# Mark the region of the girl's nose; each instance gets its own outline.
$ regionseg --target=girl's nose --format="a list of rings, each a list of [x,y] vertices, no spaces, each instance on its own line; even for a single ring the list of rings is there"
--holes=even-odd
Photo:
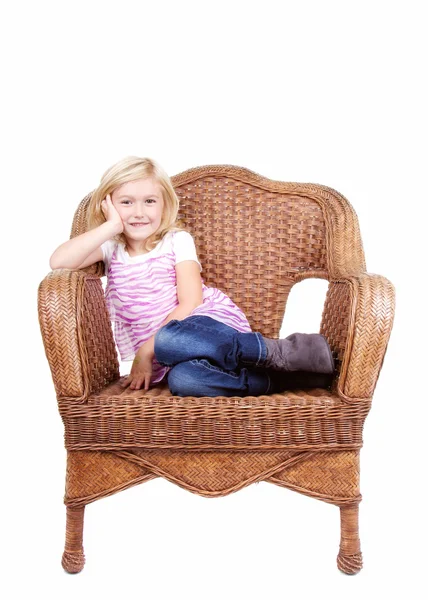
[[[139,217],[141,217],[140,218],[145,216],[145,209],[144,205],[136,205],[134,213],[134,216]]]

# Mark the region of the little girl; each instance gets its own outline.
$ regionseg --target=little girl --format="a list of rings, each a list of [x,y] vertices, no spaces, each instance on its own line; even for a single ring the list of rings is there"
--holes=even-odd
[[[179,201],[168,176],[158,163],[151,159],[131,156],[116,163],[105,172],[98,187],[92,194],[88,209],[88,231],[67,241],[56,249],[50,260],[51,268],[82,269],[98,261],[104,260],[107,276],[106,303],[114,328],[115,339],[122,361],[133,361],[130,373],[120,385],[134,389],[146,389],[166,378],[171,394],[179,396],[256,396],[304,387],[329,387],[334,371],[334,362],[327,340],[323,335],[295,333],[282,340],[269,339],[252,330],[246,317],[239,307],[219,289],[206,287],[200,275],[201,269],[192,236],[177,224]]]

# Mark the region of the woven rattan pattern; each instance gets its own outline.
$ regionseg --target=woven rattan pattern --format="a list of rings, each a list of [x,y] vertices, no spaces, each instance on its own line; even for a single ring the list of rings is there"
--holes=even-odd
[[[329,285],[320,328],[332,347],[337,371],[333,389],[296,391],[255,398],[173,398],[164,384],[145,392],[119,389],[117,356],[100,279],[104,272],[103,262],[81,270],[58,269],[46,277],[38,287],[39,320],[65,430],[65,441],[68,452],[67,483],[67,534],[63,565],[68,572],[78,572],[84,565],[82,542],[84,504],[160,475],[192,492],[211,497],[231,493],[255,481],[268,481],[341,506],[341,543],[337,566],[346,573],[356,573],[362,565],[358,534],[359,459],[363,428],[389,339],[395,308],[395,290],[386,278],[367,273],[357,217],[350,203],[336,191],[322,185],[275,182],[246,169],[228,165],[215,165],[187,170],[171,179],[181,203],[179,217],[194,237],[206,285],[222,288],[245,312],[253,328],[270,337],[278,337],[291,285],[311,276],[328,279]],[[86,213],[91,193],[81,201],[73,221],[71,237],[87,231]]]
[[[43,334],[43,340],[57,394],[60,411],[69,404],[69,397],[73,404],[85,402],[90,394],[98,392],[110,382],[119,378],[119,365],[100,278],[96,276],[85,276],[82,272],[60,269],[50,273],[41,284],[38,291],[39,320]]]
[[[361,498],[359,491],[359,455],[358,451],[312,452],[272,451],[247,451],[243,452],[229,451],[149,450],[136,449],[114,453],[79,451],[69,452],[67,464],[67,484],[65,502],[70,507],[82,506],[101,498],[159,476],[165,478],[191,492],[207,497],[225,496],[256,482],[268,481],[340,506],[358,503]]]
[[[340,447],[359,448],[362,444],[362,425],[370,407],[370,402],[359,402],[350,407],[327,390],[317,389],[256,397],[211,398],[175,397],[170,395],[168,389],[164,384],[162,396],[149,396],[140,390],[130,391],[121,389],[118,383],[113,383],[101,394],[90,396],[86,405],[72,405],[62,414],[66,427],[66,446],[69,450],[129,448],[137,447],[184,448],[262,448],[266,449],[281,448],[306,449]]]

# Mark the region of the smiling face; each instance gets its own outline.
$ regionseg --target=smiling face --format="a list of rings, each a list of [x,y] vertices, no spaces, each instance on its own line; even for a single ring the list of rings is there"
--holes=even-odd
[[[164,204],[161,186],[153,179],[149,178],[125,183],[114,190],[111,196],[113,204],[122,219],[124,227],[123,233],[127,241],[127,247],[137,254],[144,252],[142,242],[159,229],[161,221]]]

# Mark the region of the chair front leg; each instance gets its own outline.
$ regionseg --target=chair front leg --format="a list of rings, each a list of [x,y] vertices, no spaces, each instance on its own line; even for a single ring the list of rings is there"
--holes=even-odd
[[[337,565],[339,569],[346,574],[357,574],[362,568],[362,555],[360,547],[358,520],[358,515],[359,507],[357,506],[348,507],[344,506],[340,507],[341,523],[341,537],[340,548],[337,560]]]
[[[65,549],[62,558],[62,567],[69,573],[78,573],[84,568],[85,559],[83,549],[83,536],[84,506],[79,508],[71,508],[67,507],[66,536]]]

